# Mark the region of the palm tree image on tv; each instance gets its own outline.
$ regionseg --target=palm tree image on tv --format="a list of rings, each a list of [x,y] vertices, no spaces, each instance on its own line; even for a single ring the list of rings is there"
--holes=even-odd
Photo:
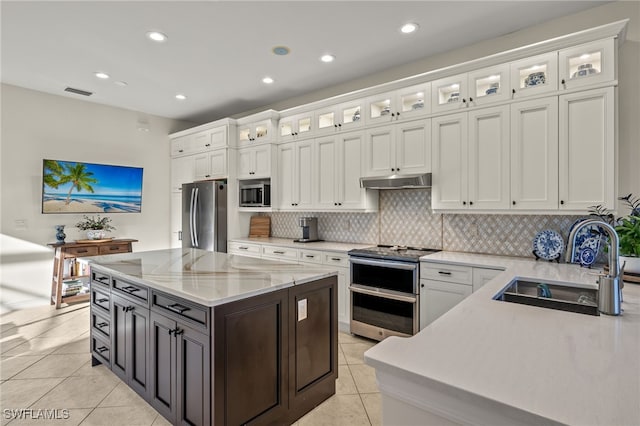
[[[98,213],[141,212],[142,172],[142,168],[50,160],[44,159],[43,164],[43,192],[42,213]]]

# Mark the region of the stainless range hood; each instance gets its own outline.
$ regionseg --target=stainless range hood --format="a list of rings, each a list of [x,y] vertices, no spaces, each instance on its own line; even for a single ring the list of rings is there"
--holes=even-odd
[[[376,177],[366,177],[360,178],[360,185],[362,188],[373,189],[396,189],[419,188],[430,188],[432,185],[432,177],[431,173],[426,173],[424,174],[402,175],[395,175]]]

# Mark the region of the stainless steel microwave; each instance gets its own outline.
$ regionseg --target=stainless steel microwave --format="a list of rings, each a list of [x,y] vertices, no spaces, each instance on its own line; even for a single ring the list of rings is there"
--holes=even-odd
[[[239,192],[240,207],[267,207],[271,206],[270,191],[270,183],[262,183],[242,184],[241,182]]]

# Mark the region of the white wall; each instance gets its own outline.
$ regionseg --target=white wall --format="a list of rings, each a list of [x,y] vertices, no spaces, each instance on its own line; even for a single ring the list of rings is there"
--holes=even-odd
[[[1,158],[0,187],[0,268],[0,302],[5,308],[18,305],[34,297],[46,298],[50,291],[52,264],[52,252],[45,244],[55,241],[55,225],[64,223],[68,241],[85,238],[74,226],[82,214],[41,214],[42,164],[43,158],[144,167],[142,213],[108,214],[117,229],[110,234],[117,238],[132,238],[140,240],[133,245],[135,251],[165,248],[169,246],[169,173],[170,167],[168,134],[193,126],[193,124],[159,117],[143,115],[136,112],[34,91],[8,85],[1,85],[1,135],[0,154]],[[140,120],[148,122],[149,132],[138,131],[138,124]],[[24,221],[27,227],[16,226],[16,221]]]

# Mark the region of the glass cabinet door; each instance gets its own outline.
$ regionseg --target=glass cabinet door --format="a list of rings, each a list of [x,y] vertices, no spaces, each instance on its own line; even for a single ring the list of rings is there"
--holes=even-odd
[[[255,125],[255,131],[254,133],[255,141],[263,141],[268,139],[270,135],[269,134],[269,126],[267,122],[263,122],[265,123],[259,123]]]
[[[471,72],[468,75],[468,80],[470,91],[469,95],[471,105],[480,105],[509,99],[510,94],[509,73],[509,64],[501,64],[503,65],[494,66]]]
[[[248,142],[252,140],[253,136],[251,133],[251,128],[249,127],[238,128],[238,138],[239,142],[244,142],[244,143]]]
[[[417,116],[425,115],[431,112],[430,95],[431,84],[429,82],[401,89],[398,91],[397,100],[398,104],[397,111],[401,113],[399,119],[410,118]]]
[[[360,127],[363,125],[362,109],[363,111],[363,101],[359,100],[348,102],[339,105],[337,109],[340,119],[338,124],[341,131],[342,130],[353,128]]]
[[[605,81],[610,81],[615,79],[614,72],[613,56],[614,42],[613,38],[586,44],[563,50],[559,52],[560,89],[589,85]]]
[[[336,126],[336,114],[334,108],[328,108],[328,109],[317,111],[315,115],[315,122],[318,135],[319,134],[331,133],[336,131],[335,124]]]
[[[467,88],[467,74],[461,74],[434,81],[431,83],[432,91],[432,112],[457,109],[466,108],[468,103]]]
[[[296,118],[295,123],[296,132],[296,136],[302,136],[310,134],[312,130],[312,115],[309,113]]]
[[[397,106],[392,101],[394,93],[390,92],[372,96],[367,102],[367,114],[366,119],[368,123],[390,122],[394,118],[395,118]]]
[[[525,59],[511,63],[511,85],[513,98],[518,98],[550,92],[558,90],[557,52],[550,53],[541,55]]]
[[[281,119],[279,123],[279,133],[280,139],[286,139],[294,136],[293,118],[288,118],[286,119]]]

